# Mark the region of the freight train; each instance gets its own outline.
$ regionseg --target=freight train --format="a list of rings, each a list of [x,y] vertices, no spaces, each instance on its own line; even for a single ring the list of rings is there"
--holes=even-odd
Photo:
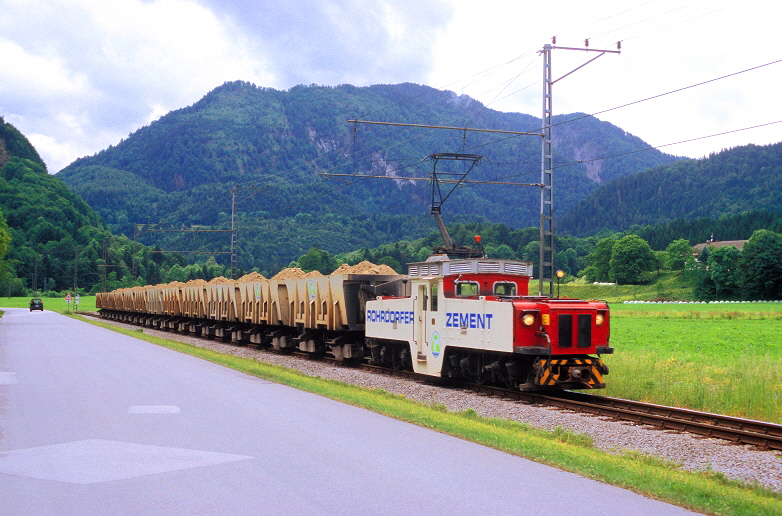
[[[344,266],[327,276],[287,277],[284,273],[268,280],[259,275],[234,280],[200,281],[124,289],[97,294],[97,305],[103,318],[133,323],[210,338],[216,338],[288,352],[298,351],[316,355],[330,355],[341,361],[359,361],[414,372],[426,377],[461,379],[480,384],[494,384],[521,390],[592,389],[605,387],[604,376],[609,372],[600,355],[611,354],[609,306],[604,302],[527,295],[533,265],[526,262],[491,258],[474,254],[452,257],[444,253],[431,255],[426,262],[408,264],[407,276],[361,264],[352,268]]]

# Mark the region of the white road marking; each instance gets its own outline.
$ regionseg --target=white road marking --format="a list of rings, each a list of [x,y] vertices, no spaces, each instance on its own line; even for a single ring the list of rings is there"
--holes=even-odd
[[[128,408],[128,414],[157,414],[180,413],[179,407],[175,406],[153,405],[149,405],[147,406],[132,406]]]
[[[0,372],[0,385],[4,385],[17,384],[16,373],[12,372]]]
[[[147,445],[123,442],[94,439],[5,452],[0,455],[0,474],[80,484],[91,484],[126,479],[147,475],[250,459],[255,457],[241,455]]]

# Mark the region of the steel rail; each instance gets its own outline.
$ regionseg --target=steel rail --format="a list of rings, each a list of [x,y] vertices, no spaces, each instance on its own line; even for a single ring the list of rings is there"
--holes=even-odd
[[[570,404],[574,403],[602,415],[610,415],[626,420],[644,424],[717,438],[734,442],[738,444],[747,444],[766,449],[782,450],[782,424],[779,424],[667,406],[643,402],[581,393],[565,392],[554,397],[556,399],[566,399]]]
[[[672,430],[725,440],[737,444],[745,444],[768,450],[782,450],[782,425],[778,424],[649,403],[567,391],[546,394],[515,391],[491,386],[472,386],[476,391],[526,402],[543,404],[556,407],[655,427],[664,430]]]

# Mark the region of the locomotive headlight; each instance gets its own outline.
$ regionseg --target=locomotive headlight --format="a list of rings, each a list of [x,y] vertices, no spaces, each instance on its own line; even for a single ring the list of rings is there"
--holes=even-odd
[[[595,321],[597,326],[598,326],[602,325],[604,321],[604,317],[603,315],[598,313],[596,316]]]
[[[535,319],[536,319],[534,314],[527,314],[522,317],[522,323],[526,326],[531,326],[535,323]]]

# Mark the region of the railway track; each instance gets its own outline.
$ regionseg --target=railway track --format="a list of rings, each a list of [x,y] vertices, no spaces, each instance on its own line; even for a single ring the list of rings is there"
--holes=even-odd
[[[782,450],[782,425],[777,424],[648,403],[569,391],[555,394],[544,394],[524,392],[516,392],[501,388],[486,386],[471,386],[476,391],[532,403],[539,403],[566,409],[655,427],[664,430],[671,430],[697,434],[702,436],[726,440],[736,444],[752,445],[765,450]]]

